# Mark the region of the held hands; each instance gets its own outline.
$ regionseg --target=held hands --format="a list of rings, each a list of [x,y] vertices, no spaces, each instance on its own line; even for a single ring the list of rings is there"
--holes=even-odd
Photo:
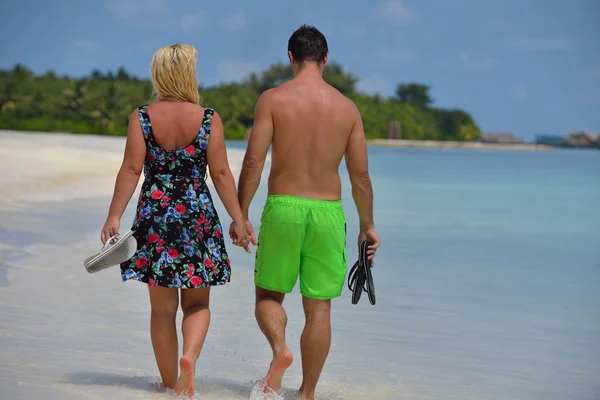
[[[101,232],[101,240],[104,245],[108,239],[116,235],[119,235],[120,219],[113,217],[108,217],[103,228]]]
[[[250,243],[256,246],[257,242],[252,225],[249,220],[244,219],[232,222],[230,228],[229,233],[234,245],[241,247],[249,254],[251,253],[249,246]]]
[[[359,235],[358,240],[358,246],[363,241],[370,243],[367,251],[368,259],[371,260],[371,267],[374,267],[374,263],[373,260],[375,256],[376,250],[380,247],[381,243],[380,239],[376,232],[374,228],[373,228],[362,231]]]

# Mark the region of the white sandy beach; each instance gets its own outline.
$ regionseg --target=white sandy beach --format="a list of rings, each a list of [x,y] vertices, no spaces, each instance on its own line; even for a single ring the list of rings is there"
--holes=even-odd
[[[0,178],[4,193],[0,201],[0,208],[11,209],[22,207],[24,202],[58,202],[67,200],[86,199],[110,196],[114,187],[115,178],[122,161],[125,142],[123,137],[107,137],[83,135],[4,131],[0,131],[0,167],[2,171],[11,171]],[[239,174],[244,154],[243,150],[230,149],[227,154],[234,177]]]
[[[170,395],[156,394],[153,386],[159,379],[149,339],[149,308],[145,286],[136,282],[121,283],[118,268],[91,275],[83,269],[83,258],[100,250],[99,231],[105,218],[124,147],[124,138],[118,138],[41,133],[0,132],[0,186],[2,190],[0,203],[0,398],[57,400],[86,399],[169,399]],[[252,257],[229,245],[233,267],[232,284],[213,290],[211,304],[213,319],[205,347],[198,363],[197,388],[202,399],[228,399],[259,398],[251,394],[253,383],[264,375],[269,362],[269,348],[256,325],[253,309]],[[397,399],[401,389],[398,383],[383,385],[375,382],[347,385],[361,375],[346,361],[354,345],[350,340],[338,340],[333,347],[327,370],[336,372],[332,376],[325,371],[320,389],[321,399]],[[299,336],[302,326],[300,296],[294,292],[286,303],[291,316],[289,339],[299,360]],[[295,362],[285,379],[286,399],[290,398],[301,383],[300,362]],[[228,151],[233,174],[238,177],[244,150],[233,149]],[[122,229],[127,229],[133,215],[136,193],[121,223]],[[349,318],[349,300],[344,298],[345,309],[337,313],[338,323]],[[222,206],[217,204],[224,225],[230,224]],[[264,185],[259,192],[257,202],[264,201]],[[346,329],[354,330],[358,328],[346,322]]]

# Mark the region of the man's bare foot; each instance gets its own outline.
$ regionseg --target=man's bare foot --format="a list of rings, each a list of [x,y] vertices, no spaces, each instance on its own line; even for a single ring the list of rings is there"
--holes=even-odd
[[[296,392],[295,397],[296,400],[314,400],[314,394],[313,396],[309,396],[303,393],[302,389],[301,389]]]
[[[159,393],[166,393],[167,389],[164,383],[155,383],[154,385],[154,389]]]
[[[269,388],[276,392],[280,391],[283,376],[286,370],[289,368],[293,361],[293,355],[289,349],[285,348],[279,355],[275,356],[270,365],[270,368],[265,378],[265,383],[267,387],[264,392],[267,392]]]
[[[195,363],[189,356],[183,355],[180,360],[180,376],[176,386],[176,396],[183,395],[189,397],[193,397],[195,393],[194,388],[194,381]]]

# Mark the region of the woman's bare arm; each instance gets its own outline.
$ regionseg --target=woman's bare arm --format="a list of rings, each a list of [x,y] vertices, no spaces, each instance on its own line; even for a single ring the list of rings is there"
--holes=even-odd
[[[237,192],[234,178],[229,166],[225,143],[223,125],[220,116],[215,112],[213,117],[211,130],[207,152],[209,172],[218,194],[226,209],[233,221],[239,222],[244,220],[237,196]]]
[[[109,210],[107,221],[102,231],[102,242],[104,243],[110,237],[119,233],[120,219],[126,208],[135,190],[143,170],[143,165],[146,154],[146,146],[139,120],[139,111],[137,108],[131,115],[128,128],[128,132],[123,161],[117,176],[113,196]]]

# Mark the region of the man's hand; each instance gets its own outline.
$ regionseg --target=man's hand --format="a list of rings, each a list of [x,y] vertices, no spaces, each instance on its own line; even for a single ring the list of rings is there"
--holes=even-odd
[[[250,239],[250,243],[251,243],[255,246],[257,246],[258,243],[255,235],[253,227],[250,221],[248,220],[245,221],[245,222],[247,234],[249,235]]]
[[[249,246],[250,243],[256,246],[257,242],[252,225],[249,221],[244,219],[239,221],[233,221],[230,227],[229,233],[231,238],[234,245],[241,247],[248,253],[251,253]]]
[[[381,246],[381,242],[374,228],[371,228],[360,233],[358,239],[358,246],[361,242],[365,241],[369,243],[368,249],[367,251],[368,259],[372,261],[371,263],[371,267],[374,267],[374,263],[373,260],[375,256],[376,251]]]

